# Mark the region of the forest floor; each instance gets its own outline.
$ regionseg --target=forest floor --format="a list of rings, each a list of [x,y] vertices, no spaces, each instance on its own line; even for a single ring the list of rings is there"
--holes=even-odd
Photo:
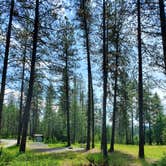
[[[15,146],[3,149],[2,153],[0,156],[0,166],[82,166],[103,166],[104,160],[100,152],[99,148],[99,144],[96,145],[96,148],[87,152],[83,150],[83,145],[75,144],[72,149],[66,149],[65,145],[64,143],[50,144],[49,145],[41,143],[37,143],[30,142],[28,143],[27,152],[23,154],[18,153],[18,147]],[[138,146],[134,145],[115,145],[115,153],[108,153],[108,165],[113,166],[150,166],[154,165],[166,166],[166,161],[163,165],[161,163],[157,163],[164,157],[164,153],[166,153],[166,146],[154,146],[156,145],[151,146],[145,145],[145,154],[146,160],[141,160],[137,158],[138,152]],[[80,151],[74,151],[77,147]]]

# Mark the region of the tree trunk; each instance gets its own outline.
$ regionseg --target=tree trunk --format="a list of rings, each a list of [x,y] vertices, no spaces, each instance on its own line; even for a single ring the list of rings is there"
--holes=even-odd
[[[115,133],[115,122],[116,118],[117,106],[117,99],[116,101],[117,95],[117,86],[118,72],[118,58],[119,48],[118,43],[117,41],[116,55],[115,74],[114,90],[114,103],[113,108],[112,123],[112,130],[111,141],[110,148],[110,152],[114,152],[114,147]]]
[[[125,112],[124,116],[125,122],[125,134],[126,138],[125,136],[126,140],[126,144],[129,144],[128,131],[128,123],[127,110],[127,92],[125,88],[124,90],[124,108]],[[126,78],[124,78],[124,87],[126,87],[126,81],[125,80]],[[126,77],[126,75],[124,76]]]
[[[143,125],[144,137],[144,146],[146,142],[146,130],[145,117],[143,117]]]
[[[91,100],[92,104],[92,148],[95,148],[95,113],[94,110],[95,112],[94,107],[94,101],[93,88],[93,83],[91,78],[91,98],[92,102]]]
[[[163,9],[165,9],[164,5],[164,1],[163,0],[159,0],[159,4],[160,16],[161,32],[162,38],[163,49],[164,59],[164,63],[165,67],[164,65],[165,71],[166,73],[166,19],[165,10]]]
[[[66,94],[65,98],[66,96],[65,102],[66,102],[65,106],[66,104],[67,119],[67,146],[71,146],[70,133],[70,111],[69,107],[70,109],[69,98],[69,80],[68,69],[69,71],[68,66],[68,51],[67,42],[65,45],[65,55],[66,53],[65,62],[65,86]],[[67,37],[67,32],[66,35]]]
[[[35,104],[34,115],[33,129],[33,136],[36,132],[37,134],[38,126],[38,96],[36,96]]]
[[[137,12],[138,18],[138,68],[139,72],[138,81],[138,102],[139,118],[139,158],[144,158],[144,137],[143,116],[143,88],[142,71],[142,53],[141,36],[141,16],[140,11],[141,7],[140,0],[137,0],[137,10],[138,14]]]
[[[126,130],[125,134],[126,132],[126,145],[130,144],[129,143],[128,132],[128,128],[124,129]]]
[[[68,70],[68,57],[66,57],[66,79],[65,77],[66,81],[66,104],[67,118],[67,146],[70,146],[71,145],[70,136],[70,120],[69,105],[69,85]]]
[[[103,112],[102,129],[102,148],[103,156],[106,157],[107,157],[107,139],[106,122],[106,113],[107,97],[107,74],[108,76],[107,71],[107,59],[106,42],[106,17],[105,19],[106,13],[106,4],[105,0],[103,0]]]
[[[25,46],[23,56],[23,61],[22,66],[23,64],[22,69],[21,84],[21,90],[20,101],[19,114],[19,118],[18,122],[19,120],[18,129],[18,133],[17,142],[17,146],[20,145],[20,140],[22,129],[22,118],[23,104],[23,100],[24,86],[24,82],[25,68],[25,63],[26,49],[27,45],[25,42]]]
[[[90,51],[89,33],[89,29],[87,24],[86,11],[86,2],[87,1],[83,0],[83,7],[84,13],[83,17],[85,35],[86,41],[87,60],[88,79],[88,100],[87,117],[87,139],[86,150],[89,150],[90,148],[91,134],[91,115],[93,116],[94,112],[93,114],[92,109],[93,108],[95,107],[91,105],[93,104],[92,100],[93,94],[92,96],[93,91],[92,78],[91,68]],[[92,128],[93,131],[95,129],[93,128]],[[93,118],[92,116],[92,120],[94,120]],[[93,121],[92,124],[94,123]],[[94,134],[94,132],[92,133],[93,134]],[[93,137],[95,136],[91,136]],[[94,145],[94,142],[93,143]]]
[[[133,109],[132,111],[132,116],[131,114],[132,118],[131,116],[132,120],[131,129],[132,130],[131,133],[131,144],[134,144],[134,121],[133,117],[134,119],[133,114]]]
[[[151,125],[151,121],[149,119],[149,145],[152,145],[152,136]]]
[[[84,92],[81,90],[81,92],[80,92],[80,105],[81,105],[81,115],[83,115],[84,112]],[[83,125],[81,126],[81,143],[83,143]],[[81,120],[83,120],[82,116],[81,116]],[[80,88],[81,89],[81,88]]]
[[[13,14],[14,10],[14,0],[11,0],[11,4],[10,13],[9,19],[8,28],[6,36],[6,44],[5,51],[4,62],[2,74],[1,86],[0,97],[0,129],[1,131],[2,115],[3,108],[4,96],[5,91],[6,77],[7,73],[8,61],[9,52],[10,44],[11,33],[12,27]]]
[[[77,93],[76,95],[77,92],[76,87],[77,89],[76,80],[76,76],[74,76],[74,124],[73,128],[74,126],[73,131],[73,143],[75,143],[76,139],[76,118],[77,104]]]
[[[36,0],[35,17],[34,27],[33,40],[33,47],[31,61],[31,65],[30,76],[28,92],[27,96],[26,103],[23,116],[23,123],[22,136],[20,148],[20,152],[25,152],[26,146],[26,141],[28,126],[29,119],[30,113],[31,101],[33,93],[34,80],[35,72],[36,53],[37,45],[38,32],[39,20],[39,0]]]
[[[28,126],[29,130],[29,134],[31,137],[32,133],[32,125],[31,116],[29,122],[29,128]]]

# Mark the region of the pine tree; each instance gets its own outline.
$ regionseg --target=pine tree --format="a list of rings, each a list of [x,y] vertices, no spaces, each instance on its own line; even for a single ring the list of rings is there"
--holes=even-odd
[[[142,72],[142,50],[141,33],[141,15],[140,11],[141,9],[141,5],[140,0],[137,0],[137,10],[138,14],[137,12],[138,30],[138,63],[139,67],[138,68],[139,72],[138,81],[138,101],[139,117],[139,156],[140,158],[144,158],[144,137],[143,120],[143,89]]]
[[[58,42],[61,43],[58,48],[59,54],[58,52],[58,57],[60,61],[62,67],[61,68],[62,79],[64,87],[64,103],[65,107],[64,108],[66,112],[67,136],[67,146],[70,146],[71,144],[71,140],[70,121],[70,77],[73,75],[74,71],[73,71],[77,63],[76,50],[74,47],[75,41],[74,34],[74,30],[73,25],[72,25],[67,17],[64,17],[60,24],[61,29],[59,33],[57,34]]]
[[[107,98],[107,71],[108,63],[107,65],[107,60],[106,43],[106,2],[107,1],[103,0],[103,111],[102,128],[102,150],[104,157],[107,157],[107,140],[106,123],[106,114]]]
[[[46,141],[53,140],[53,135],[54,135],[53,131],[55,123],[54,125],[54,119],[53,119],[54,117],[53,106],[55,98],[55,91],[53,87],[52,83],[50,83],[47,89],[46,99],[46,103],[44,116],[43,120],[44,124],[44,136],[46,140]]]
[[[25,68],[26,58],[27,45],[25,42],[25,46],[23,54],[22,67],[21,82],[21,89],[20,93],[21,91],[20,97],[20,101],[19,114],[19,118],[18,122],[19,120],[18,130],[17,145],[17,146],[20,145],[20,139],[22,131],[22,121],[23,107],[23,101],[24,87]]]
[[[17,102],[16,98],[12,95],[9,95],[8,98],[8,102],[5,104],[4,105],[3,117],[2,122],[2,126],[1,135],[4,137],[15,137],[17,134],[17,130],[16,126],[18,126],[18,122],[17,118],[18,116],[18,112],[19,110],[17,106]]]
[[[36,0],[35,15],[34,27],[33,40],[33,47],[31,61],[31,67],[30,74],[29,85],[27,97],[24,111],[23,118],[23,125],[22,136],[20,148],[20,152],[25,152],[26,146],[26,141],[28,126],[29,119],[30,113],[31,101],[33,93],[33,89],[35,72],[36,53],[37,47],[38,29],[39,23],[39,0]]]
[[[6,79],[8,64],[8,60],[10,45],[11,32],[12,28],[12,23],[14,12],[14,0],[11,0],[11,4],[10,13],[8,27],[6,37],[6,45],[5,50],[4,63],[3,68],[2,79],[1,84],[0,99],[0,131],[1,129],[2,113],[3,107],[4,95],[5,89]]]
[[[164,58],[165,72],[166,70],[166,16],[165,11],[164,0],[159,0],[159,4],[160,16],[161,32],[162,37],[163,51]]]
[[[91,62],[91,54],[90,41],[91,23],[90,3],[88,0],[87,0],[81,0],[80,2],[79,15],[81,24],[81,28],[83,31],[84,35],[85,45],[87,57],[87,62],[88,80],[88,100],[87,117],[87,139],[86,150],[88,150],[90,149],[91,135],[92,135],[92,147],[93,149],[95,145],[94,144],[94,108],[93,91],[93,83],[92,79]],[[92,124],[91,122],[92,120]],[[92,134],[91,133],[92,130]]]

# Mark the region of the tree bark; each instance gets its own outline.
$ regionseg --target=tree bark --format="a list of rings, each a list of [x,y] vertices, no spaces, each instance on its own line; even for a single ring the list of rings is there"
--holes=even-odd
[[[143,116],[143,125],[144,137],[144,146],[146,142],[146,127],[145,120],[145,116]]]
[[[103,110],[102,127],[102,152],[104,157],[107,157],[107,139],[106,122],[106,113],[107,97],[107,74],[108,76],[107,71],[107,59],[106,42],[106,17],[105,19],[106,13],[106,4],[105,0],[103,0]]]
[[[92,107],[92,148],[95,148],[95,114],[94,105],[94,101],[93,88],[93,83],[91,80],[91,93]]]
[[[26,146],[26,140],[28,128],[29,117],[30,115],[31,101],[33,93],[33,89],[35,78],[35,66],[36,58],[37,42],[38,35],[39,23],[39,0],[36,0],[35,17],[34,25],[33,42],[33,47],[31,61],[31,67],[30,74],[29,85],[28,92],[27,96],[26,103],[24,110],[23,119],[23,123],[22,136],[20,148],[20,152],[25,152]]]
[[[18,129],[18,133],[17,142],[17,146],[20,145],[20,141],[22,130],[22,119],[23,105],[23,100],[24,86],[24,82],[25,68],[25,61],[26,57],[25,59],[26,53],[26,49],[27,45],[25,42],[25,46],[23,56],[23,61],[22,66],[23,64],[22,68],[21,83],[21,92],[20,99],[19,114],[19,118],[18,122],[19,120]]]
[[[151,121],[149,119],[149,145],[152,145],[152,136],[151,125]]]
[[[138,71],[139,69],[138,74],[139,72],[138,81],[138,102],[139,118],[139,158],[144,158],[144,134],[143,117],[143,87],[142,70],[142,52],[141,35],[141,16],[140,11],[141,7],[140,0],[137,0],[137,10],[138,14],[137,12],[138,26]]]
[[[124,109],[125,115],[124,113],[125,125],[125,134],[126,138],[125,136],[126,140],[126,145],[129,144],[128,131],[128,119],[127,115],[128,117],[127,110],[127,92],[125,88],[124,90]],[[125,80],[126,78],[124,78],[124,87],[126,87],[126,81]],[[124,76],[126,77],[126,75]]]
[[[131,119],[132,118],[131,131],[131,144],[134,144],[134,122],[133,111],[132,109],[132,113],[131,117],[132,115]]]
[[[66,97],[65,95],[66,99],[65,98],[66,103],[65,106],[66,104],[67,119],[67,146],[71,146],[70,129],[70,111],[69,106],[70,108],[69,99],[69,80],[68,69],[69,71],[68,66],[68,47],[66,42],[65,47],[65,55],[66,53],[65,62],[65,83]],[[67,34],[65,31],[66,35],[67,37]]]
[[[92,77],[91,68],[90,51],[90,46],[89,35],[89,31],[86,15],[86,0],[83,0],[83,17],[84,27],[86,42],[87,61],[88,78],[88,100],[87,117],[87,139],[86,150],[90,150],[91,134],[91,119],[92,121],[92,147],[94,147],[94,112],[91,111],[94,111],[94,105],[93,107],[94,102],[92,101],[93,99],[93,88]],[[91,118],[92,115],[92,120]]]
[[[2,119],[2,115],[3,107],[4,97],[5,89],[6,79],[8,64],[8,60],[10,45],[11,32],[12,28],[12,24],[14,9],[14,0],[11,0],[11,4],[10,13],[8,27],[6,37],[6,43],[5,52],[4,61],[2,75],[1,85],[0,98],[0,131],[1,129]]]
[[[84,92],[82,90],[80,91],[80,105],[81,105],[81,115],[83,115],[84,112]],[[83,126],[81,126],[81,143],[83,143]],[[83,120],[83,118],[80,119]],[[81,117],[83,117],[81,116]],[[81,89],[81,88],[80,88]]]
[[[66,72],[66,77],[65,75],[66,79],[65,77],[66,81],[66,104],[67,118],[67,146],[70,146],[71,145],[70,136],[70,120],[69,105],[69,85],[68,70],[68,58],[66,55],[66,70],[65,68]]]
[[[115,75],[114,90],[114,103],[113,108],[112,123],[112,130],[111,141],[110,148],[110,152],[114,152],[114,146],[115,132],[115,123],[117,108],[117,99],[116,101],[117,97],[117,85],[118,71],[118,53],[119,49],[117,46],[116,59],[115,71]]]
[[[74,95],[74,119],[73,132],[73,143],[77,142],[76,141],[76,119],[77,105],[77,89],[76,76],[74,76],[74,93],[73,91]]]
[[[164,67],[166,73],[166,19],[165,10],[163,9],[165,9],[164,5],[164,1],[163,0],[159,0],[159,4],[160,16],[161,32],[162,38],[163,49],[164,59]]]

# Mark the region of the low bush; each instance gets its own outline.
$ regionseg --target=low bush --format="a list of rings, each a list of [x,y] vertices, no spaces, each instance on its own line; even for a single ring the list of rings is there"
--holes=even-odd
[[[158,162],[157,166],[166,166],[166,153],[163,158]]]

